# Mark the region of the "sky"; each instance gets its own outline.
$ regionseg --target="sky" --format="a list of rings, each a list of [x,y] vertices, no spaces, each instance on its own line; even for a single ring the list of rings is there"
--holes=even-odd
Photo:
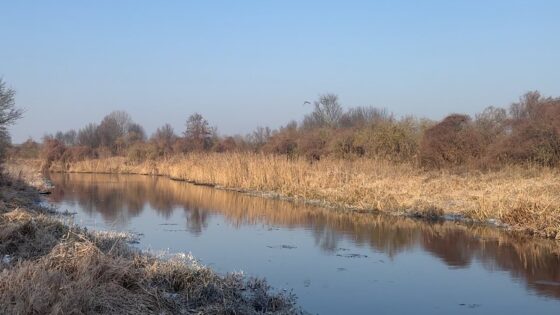
[[[163,124],[169,123],[179,132],[183,131],[187,116],[198,111],[222,134],[244,134],[259,126],[278,127],[294,119],[298,120],[313,109],[303,101],[312,101],[323,93],[337,93],[344,107],[371,106],[386,108],[398,116],[410,114],[437,119],[455,112],[473,114],[488,106],[507,106],[527,91],[536,90],[547,96],[560,96],[560,1],[293,1],[288,0],[234,1],[103,1],[52,1],[0,0],[0,77],[17,92],[16,104],[25,110],[25,116],[11,129],[13,143],[20,143],[30,137],[38,139],[48,132],[80,128],[90,122],[98,122],[112,110],[125,110],[150,133]]]

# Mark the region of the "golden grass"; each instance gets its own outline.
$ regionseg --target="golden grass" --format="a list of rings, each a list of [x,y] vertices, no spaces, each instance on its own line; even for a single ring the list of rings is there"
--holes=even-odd
[[[423,216],[454,214],[481,221],[496,219],[512,228],[551,238],[560,238],[560,171],[556,169],[531,167],[509,166],[497,171],[487,172],[472,171],[459,174],[447,171],[424,171],[411,164],[397,164],[383,160],[365,159],[350,160],[327,159],[312,163],[302,159],[289,160],[282,156],[244,153],[211,154],[195,153],[163,160],[132,163],[121,157],[52,165],[51,171],[107,173],[121,173],[163,175],[175,179],[220,186],[226,188],[250,191],[269,192],[296,199],[311,200],[330,206],[404,214],[417,214]]]

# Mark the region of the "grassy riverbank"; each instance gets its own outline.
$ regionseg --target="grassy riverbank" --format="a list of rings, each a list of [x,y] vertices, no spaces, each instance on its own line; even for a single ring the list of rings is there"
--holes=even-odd
[[[71,163],[56,163],[51,166],[51,171],[104,173],[123,173],[161,175],[176,179],[248,191],[271,192],[280,196],[316,202],[329,206],[424,216],[460,215],[466,218],[483,221],[496,220],[514,229],[545,237],[560,239],[560,171],[552,168],[517,166],[504,167],[497,171],[486,172],[472,171],[462,173],[443,170],[425,171],[412,164],[388,162],[384,160],[366,159],[347,160],[327,159],[311,163],[303,159],[288,159],[282,156],[244,153],[201,154],[179,155],[171,158],[154,161],[132,162],[122,157],[89,160]]]
[[[91,233],[77,227],[64,224],[57,215],[38,204],[39,197],[38,190],[21,181],[2,177],[0,188],[0,302],[0,313],[5,314],[207,314],[259,314],[263,313],[290,314],[295,312],[293,298],[280,294],[273,294],[264,281],[245,278],[238,274],[222,276],[184,256],[162,259],[140,252],[127,244],[126,236],[106,234]],[[29,177],[18,171],[16,176],[24,177],[27,182],[40,183],[36,176]],[[12,167],[12,171],[19,169]]]

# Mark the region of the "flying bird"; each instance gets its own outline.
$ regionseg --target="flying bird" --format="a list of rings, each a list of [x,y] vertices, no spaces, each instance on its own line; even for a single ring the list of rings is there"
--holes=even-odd
[[[305,101],[303,104],[303,105],[310,104],[312,103],[308,101]]]

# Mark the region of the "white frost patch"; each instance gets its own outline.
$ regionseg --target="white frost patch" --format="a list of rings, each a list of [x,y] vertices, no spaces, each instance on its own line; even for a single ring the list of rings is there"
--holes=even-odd
[[[507,228],[508,226],[508,225],[501,222],[500,220],[496,219],[488,219],[487,221],[488,223],[497,227]]]
[[[245,277],[245,274],[243,270],[238,270],[240,271],[234,271],[229,274],[232,274],[234,276]]]
[[[1,260],[2,262],[2,263],[6,264],[10,264],[12,260],[12,257],[9,255],[4,255]]]
[[[447,221],[466,221],[469,219],[467,219],[463,216],[460,214],[449,213],[443,215],[443,219]]]
[[[129,243],[135,244],[139,243],[140,237],[140,236],[141,235],[130,232],[124,232],[100,230],[95,230],[90,232],[96,237],[104,238],[117,239],[121,239]]]
[[[37,203],[38,206],[44,209],[49,212],[58,212],[58,207],[43,198],[41,198]]]
[[[187,253],[179,252],[181,253],[172,253],[168,250],[170,249],[160,250],[147,249],[142,251],[147,254],[148,254],[160,259],[188,266],[197,270],[202,269],[207,267],[202,264],[199,260],[194,257],[191,252]]]
[[[172,261],[184,264],[192,267],[198,269],[204,268],[205,266],[201,264],[199,260],[198,260],[193,256],[191,252],[187,253],[189,254],[183,253],[177,253],[168,259]]]

